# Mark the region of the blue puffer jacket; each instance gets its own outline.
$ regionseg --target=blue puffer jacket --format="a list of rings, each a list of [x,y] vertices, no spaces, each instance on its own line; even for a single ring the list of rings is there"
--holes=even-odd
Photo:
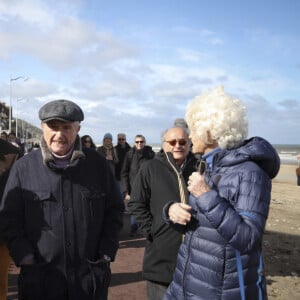
[[[192,222],[195,227],[187,231],[184,241],[179,251],[176,269],[171,283],[165,296],[164,300],[186,299],[199,300],[230,300],[241,299],[239,279],[237,268],[237,253],[240,253],[243,276],[245,297],[250,300],[265,299],[265,285],[260,267],[260,260],[262,245],[262,239],[265,225],[268,215],[271,192],[271,178],[275,177],[279,170],[280,160],[275,150],[268,142],[261,138],[257,137],[245,141],[243,145],[236,149],[221,151],[215,154],[213,170],[206,172],[206,180],[211,187],[210,191],[197,198],[190,196],[190,204],[194,209]]]

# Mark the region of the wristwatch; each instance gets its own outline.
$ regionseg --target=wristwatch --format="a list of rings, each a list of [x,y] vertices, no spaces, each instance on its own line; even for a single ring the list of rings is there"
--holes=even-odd
[[[107,263],[111,262],[111,259],[108,255],[104,254],[102,260],[103,258],[103,261]]]

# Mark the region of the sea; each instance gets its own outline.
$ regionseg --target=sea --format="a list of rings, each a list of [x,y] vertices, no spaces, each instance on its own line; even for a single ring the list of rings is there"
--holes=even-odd
[[[297,155],[300,155],[300,145],[298,144],[274,144],[273,146],[276,150],[280,158],[282,164],[300,165],[300,159],[297,159]]]
[[[276,150],[280,158],[282,164],[299,165],[300,167],[300,160],[297,160],[297,155],[300,155],[300,144],[273,144],[273,146]],[[150,145],[152,146],[154,151],[157,152],[161,149],[161,144],[154,143],[154,144]]]

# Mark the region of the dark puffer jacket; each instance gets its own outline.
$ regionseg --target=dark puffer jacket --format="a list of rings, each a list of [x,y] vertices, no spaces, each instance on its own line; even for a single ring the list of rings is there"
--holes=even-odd
[[[164,300],[186,299],[201,300],[230,300],[241,299],[237,268],[236,249],[240,254],[241,258],[246,299],[253,300],[259,299],[260,290],[264,296],[264,281],[259,275],[260,258],[262,246],[262,239],[269,208],[271,192],[271,178],[275,177],[279,170],[280,162],[278,155],[273,147],[266,140],[256,137],[246,141],[237,149],[221,151],[215,155],[213,171],[206,173],[206,180],[213,189],[197,198],[190,196],[190,204],[194,210],[193,216],[198,223],[196,229],[187,232],[183,243],[179,251],[175,273]]]

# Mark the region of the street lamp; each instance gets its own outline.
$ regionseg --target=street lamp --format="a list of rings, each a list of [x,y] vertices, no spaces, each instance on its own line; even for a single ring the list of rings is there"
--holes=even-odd
[[[10,95],[9,102],[10,100],[9,106],[10,104],[9,109],[9,132],[11,132],[12,124],[12,81],[17,81],[15,80],[23,79],[25,81],[29,80],[27,79],[29,78],[24,76],[20,76],[15,78],[10,77]]]
[[[20,136],[21,142],[26,143],[26,135],[25,137],[26,133],[25,135],[26,130],[24,124],[24,117],[20,117],[21,119],[21,132]],[[24,111],[20,111],[20,113],[18,113],[18,116],[24,114],[24,115],[28,113]]]
[[[16,105],[16,133],[15,131],[16,135],[16,138],[18,138],[18,119],[19,117],[18,108]],[[23,100],[27,101],[27,99],[21,98],[20,98],[16,100],[17,103],[21,101],[25,101]]]

